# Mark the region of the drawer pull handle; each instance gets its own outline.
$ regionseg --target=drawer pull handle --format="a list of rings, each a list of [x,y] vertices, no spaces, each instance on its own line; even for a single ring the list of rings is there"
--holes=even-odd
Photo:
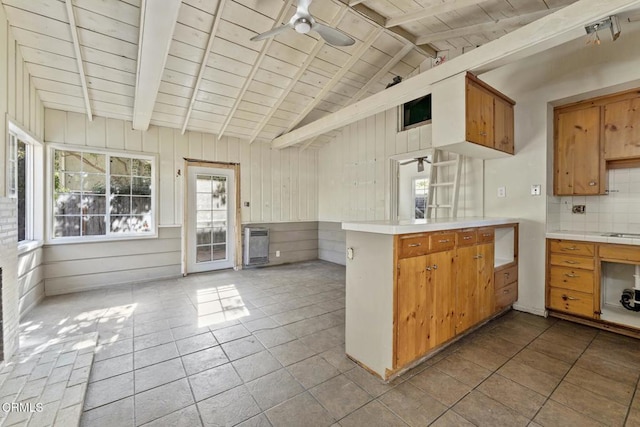
[[[469,240],[473,237],[471,236],[465,236],[464,235],[463,240]]]
[[[571,278],[578,278],[581,276],[571,273],[572,274],[567,273],[566,272],[565,276]]]
[[[572,246],[570,247],[562,248],[563,251],[575,251],[580,249],[574,246]]]
[[[508,279],[510,277],[510,273],[507,272],[505,273],[504,274],[505,279]]]
[[[579,300],[579,298],[571,297],[566,295],[562,295],[562,299],[565,301],[569,300],[572,301]]]
[[[510,291],[508,288],[507,290],[503,290],[503,294],[507,294],[511,292]]]
[[[412,244],[409,244],[408,247],[420,247],[421,245],[421,243],[416,243]]]
[[[567,260],[563,262],[565,262],[565,263],[573,265],[580,264],[579,262],[570,260]]]
[[[442,239],[437,241],[440,243],[448,243],[451,241],[448,239]]]
[[[490,237],[493,235],[490,233],[486,233],[488,234],[483,234],[483,237]]]
[[[432,267],[431,266],[427,266],[426,269],[426,271],[431,271],[432,269]]]
[[[487,132],[480,132],[480,134],[479,132],[480,136],[487,136]]]
[[[477,255],[472,258],[474,259],[482,259],[483,257],[483,255]]]
[[[437,268],[439,267],[435,264],[431,267],[435,270],[439,269]]]
[[[597,185],[596,181],[590,181],[589,184],[589,186],[595,186]]]

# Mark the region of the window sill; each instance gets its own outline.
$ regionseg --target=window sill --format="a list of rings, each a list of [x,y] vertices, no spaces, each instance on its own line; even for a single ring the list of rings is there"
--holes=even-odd
[[[134,236],[130,235],[126,236],[93,237],[75,237],[65,238],[51,239],[46,242],[46,246],[51,246],[73,244],[100,243],[104,243],[122,241],[156,239],[159,237],[157,232],[146,235],[142,235]]]
[[[25,254],[34,250],[40,248],[44,245],[44,242],[40,240],[29,240],[31,241],[26,241],[20,242],[19,241],[17,250],[18,256]]]

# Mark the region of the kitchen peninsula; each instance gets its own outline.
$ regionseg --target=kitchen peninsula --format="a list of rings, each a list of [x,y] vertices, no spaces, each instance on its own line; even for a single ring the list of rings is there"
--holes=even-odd
[[[404,221],[343,222],[342,227],[346,232],[347,257],[346,274],[346,354],[370,371],[387,380],[416,364],[471,329],[510,307],[517,298],[517,276],[518,221],[514,219],[473,217],[469,218],[450,218]]]

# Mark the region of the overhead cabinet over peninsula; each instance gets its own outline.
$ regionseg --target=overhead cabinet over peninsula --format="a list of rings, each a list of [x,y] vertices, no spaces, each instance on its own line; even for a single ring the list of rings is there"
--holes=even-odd
[[[432,125],[434,148],[462,154],[470,157],[486,159],[505,157],[514,154],[514,109],[515,101],[480,80],[471,73],[461,73],[433,85],[432,100],[433,104]]]

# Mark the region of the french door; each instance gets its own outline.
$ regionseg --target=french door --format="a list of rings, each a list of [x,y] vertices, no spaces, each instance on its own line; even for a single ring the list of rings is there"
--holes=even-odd
[[[207,167],[188,167],[187,223],[187,272],[191,273],[222,269],[234,267],[235,241],[235,207],[236,194],[234,170],[221,168]]]

